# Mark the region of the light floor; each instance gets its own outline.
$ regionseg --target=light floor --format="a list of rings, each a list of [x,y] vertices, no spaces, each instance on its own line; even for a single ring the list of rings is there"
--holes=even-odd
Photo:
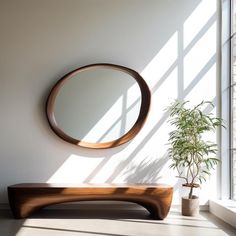
[[[155,236],[217,236],[236,235],[236,230],[215,217],[209,213],[203,212],[197,217],[187,217],[181,216],[179,212],[172,210],[166,219],[161,221],[152,220],[145,210],[101,210],[67,210],[46,210],[46,209],[25,220],[14,220],[9,210],[1,210],[0,215],[0,236],[51,236],[74,236],[72,235],[81,236],[103,236]]]

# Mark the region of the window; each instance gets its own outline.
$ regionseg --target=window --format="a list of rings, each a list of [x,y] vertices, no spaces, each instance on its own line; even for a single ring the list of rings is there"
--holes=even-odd
[[[232,199],[236,200],[236,0],[232,0],[231,3],[231,12],[232,10],[231,17],[232,15],[231,22],[231,73],[231,184],[232,182],[231,190],[232,188],[231,195]]]

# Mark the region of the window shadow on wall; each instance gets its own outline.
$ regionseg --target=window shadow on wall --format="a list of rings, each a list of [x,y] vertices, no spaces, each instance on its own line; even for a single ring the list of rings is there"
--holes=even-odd
[[[209,47],[210,40],[215,40],[216,36],[216,12],[212,10],[205,14],[205,21],[199,21],[201,23],[196,32],[192,32],[190,23],[196,23],[191,19],[196,17],[196,13],[203,9],[199,1],[192,3],[193,8],[188,12],[183,13],[184,18],[172,24],[167,31],[166,38],[161,47],[157,46],[159,50],[140,72],[147,82],[151,90],[153,99],[153,103],[149,117],[150,121],[156,118],[156,122],[152,123],[148,120],[145,128],[146,131],[136,143],[132,151],[126,154],[126,158],[115,165],[111,174],[105,180],[106,183],[111,183],[121,176],[125,182],[145,182],[158,180],[158,174],[168,161],[167,154],[160,154],[156,150],[156,159],[145,163],[145,156],[137,161],[136,160],[146,145],[149,145],[149,141],[156,138],[158,143],[157,135],[165,124],[168,118],[168,113],[163,112],[165,105],[168,105],[168,98],[176,98],[196,101],[200,101],[204,99],[210,100],[215,97],[215,83],[215,79],[216,53],[215,42],[212,42],[213,46]],[[99,151],[101,159],[82,181],[86,183],[96,181],[96,177],[104,171],[106,166],[114,158],[113,154],[117,154],[132,144],[132,142],[112,150],[105,150]],[[95,154],[93,151],[84,152],[80,150],[75,152],[76,153],[91,157]],[[135,100],[130,106],[126,107],[125,102],[122,111],[125,113],[139,101]],[[201,90],[208,87],[212,85],[212,92]],[[136,174],[127,176],[129,171]],[[115,120],[113,124],[108,130],[119,121]],[[157,115],[153,110],[158,110],[159,114]],[[161,40],[155,39],[158,45]],[[164,105],[159,100],[165,100]],[[147,23],[145,31],[149,27]],[[154,170],[156,170],[156,176],[154,176]],[[188,31],[192,38],[187,35]],[[152,49],[151,52],[156,51]]]

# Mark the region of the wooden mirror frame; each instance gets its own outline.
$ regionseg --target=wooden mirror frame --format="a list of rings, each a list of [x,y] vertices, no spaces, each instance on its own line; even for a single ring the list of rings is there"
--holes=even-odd
[[[48,97],[46,104],[46,112],[48,121],[53,131],[60,137],[64,140],[70,143],[77,145],[81,147],[96,149],[102,149],[115,147],[125,143],[131,140],[140,130],[143,126],[147,117],[149,111],[151,99],[151,94],[147,84],[143,78],[139,74],[139,73],[129,68],[123,66],[112,64],[102,63],[97,64],[93,64],[81,67],[74,70],[70,72],[61,78],[55,85],[52,89]],[[121,71],[130,75],[135,79],[139,86],[141,93],[141,105],[138,118],[135,123],[129,131],[119,138],[108,142],[100,143],[91,143],[82,141],[74,138],[70,136],[63,132],[57,124],[54,114],[54,107],[56,98],[62,86],[73,76],[83,71],[95,68],[109,68]]]

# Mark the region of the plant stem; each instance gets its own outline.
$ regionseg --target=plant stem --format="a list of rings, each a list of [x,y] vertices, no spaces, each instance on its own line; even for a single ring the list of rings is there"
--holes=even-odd
[[[189,195],[189,199],[192,199],[193,191],[193,186],[191,186],[190,189]]]

